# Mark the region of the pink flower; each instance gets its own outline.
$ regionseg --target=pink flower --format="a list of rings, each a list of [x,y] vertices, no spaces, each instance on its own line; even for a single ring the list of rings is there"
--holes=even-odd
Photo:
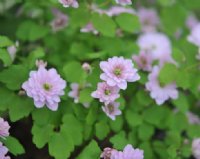
[[[198,23],[192,30],[190,35],[188,37],[188,41],[199,47],[200,47],[200,23]]]
[[[9,136],[9,131],[10,127],[7,121],[3,121],[5,120],[2,118],[0,118],[0,137],[4,137],[2,138]]]
[[[44,69],[47,65],[47,62],[46,62],[42,60],[36,60],[35,65],[39,68],[40,67],[44,67]]]
[[[8,47],[7,46],[7,50],[10,56],[12,61],[14,61],[15,57],[16,57],[17,49],[19,45],[19,43],[17,40],[15,44]]]
[[[132,1],[130,0],[115,0],[117,4],[126,5],[131,5],[132,3]]]
[[[10,159],[10,157],[5,155],[7,154],[8,153],[8,149],[4,146],[3,145],[0,141],[0,159]]]
[[[86,62],[82,64],[82,68],[86,73],[90,74],[92,71],[91,65],[88,63]]]
[[[178,92],[176,88],[176,84],[174,83],[169,84],[164,86],[161,86],[158,80],[159,71],[160,71],[159,67],[158,66],[154,66],[151,73],[149,74],[148,78],[148,82],[146,84],[146,88],[149,92],[150,90],[150,95],[154,100],[155,98],[156,103],[159,105],[163,104],[165,101],[171,98],[173,99],[177,99],[178,97]]]
[[[58,10],[57,9],[53,9],[53,13],[55,17],[50,24],[52,28],[53,31],[56,32],[61,30],[67,26],[69,22],[69,17]]]
[[[107,116],[113,120],[117,119],[116,118],[116,116],[121,115],[121,110],[119,109],[120,103],[114,102],[110,102],[112,103],[104,104],[106,105],[102,107],[102,109],[106,114]]]
[[[193,156],[197,159],[200,159],[200,138],[197,138],[193,140],[192,145],[192,152]]]
[[[47,107],[52,110],[55,111],[58,109],[58,104],[60,101],[60,96],[64,95],[64,89],[66,86],[66,81],[63,80],[54,68],[47,70],[47,69],[43,67],[39,67],[37,71],[32,71],[30,72],[28,81],[24,82],[22,86],[22,87],[26,92],[28,96],[34,99],[34,103],[37,108],[38,108],[44,107],[45,103]]]
[[[116,16],[122,13],[136,14],[136,12],[131,8],[127,8],[119,6],[114,6],[112,7],[108,10],[106,14],[109,16]]]
[[[112,151],[111,158],[109,159],[143,159],[144,157],[143,152],[144,151],[139,149],[135,149],[131,146],[133,145],[128,144],[124,149],[123,151]]]
[[[171,56],[172,49],[171,48],[171,44],[169,38],[165,35],[161,33],[156,33],[156,32],[154,33],[148,33],[142,34],[139,38],[137,42],[139,46],[141,51],[144,51],[149,53],[153,55],[152,56],[153,60],[159,60],[161,65],[162,65],[167,62],[175,63]]]
[[[77,1],[78,0],[59,0],[60,3],[65,7],[71,7],[78,8],[79,6],[79,5]]]
[[[103,61],[100,63],[100,67],[103,71],[103,72],[100,77],[103,80],[110,86],[116,86],[124,90],[127,88],[127,82],[134,82],[140,79],[140,77],[137,72],[137,69],[135,69],[133,64],[131,60],[127,59],[125,59],[122,57],[112,57],[114,58],[109,58],[108,61]]]
[[[200,120],[199,116],[191,112],[187,112],[186,115],[190,124],[199,124],[200,126]]]
[[[133,57],[133,59],[137,64],[140,69],[146,71],[151,71],[152,67],[153,59],[152,60],[152,55],[150,53],[142,51],[139,55],[133,55],[132,59]]]
[[[155,31],[157,26],[160,24],[160,20],[155,9],[140,8],[138,11],[138,15],[141,23],[142,25],[142,30],[145,32],[150,32]]]
[[[104,148],[103,152],[102,152],[100,157],[104,159],[110,159],[111,155],[113,152],[113,151],[117,151],[117,150],[107,147],[108,148]]]
[[[88,23],[87,25],[82,28],[81,29],[80,31],[84,33],[92,32],[93,34],[97,35],[98,33],[98,32],[94,27],[92,23]]]
[[[191,15],[188,16],[186,20],[186,25],[188,29],[192,30],[199,22],[197,18],[195,17],[197,16],[195,16],[191,14]]]
[[[84,89],[83,88],[82,89],[78,83],[72,83],[70,84],[71,90],[68,94],[68,96],[74,99],[74,103],[79,103],[79,99],[80,95],[79,97],[80,93],[80,90]],[[83,103],[83,106],[87,108],[91,105],[88,103]]]
[[[110,86],[105,82],[101,82],[99,83],[98,84],[96,92],[95,90],[92,94],[91,93],[92,97],[97,98],[99,98],[100,102],[105,102],[103,103],[108,104],[114,101],[118,98],[120,97],[119,92],[119,88],[114,86]]]

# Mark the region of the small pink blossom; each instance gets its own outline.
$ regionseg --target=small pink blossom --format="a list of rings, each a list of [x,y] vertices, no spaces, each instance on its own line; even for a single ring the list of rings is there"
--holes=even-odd
[[[14,61],[15,57],[16,57],[17,49],[19,45],[19,43],[17,40],[15,44],[8,47],[7,46],[7,50],[10,56],[12,61]]]
[[[146,88],[149,92],[150,90],[150,95],[154,100],[155,98],[156,103],[159,105],[163,104],[165,101],[171,98],[173,99],[177,99],[178,97],[178,93],[175,82],[164,86],[161,86],[158,80],[159,71],[160,71],[159,67],[158,66],[154,66],[151,73],[149,74],[148,78],[148,82],[146,84]]]
[[[143,152],[144,151],[139,149],[135,149],[131,146],[133,145],[128,144],[124,149],[123,151],[112,151],[111,158],[109,159],[143,159],[144,157]]]
[[[82,64],[82,68],[86,73],[90,74],[92,71],[91,65],[88,63],[86,62]]]
[[[92,94],[91,93],[92,97],[97,98],[101,101],[99,102],[105,102],[103,103],[108,104],[114,101],[118,98],[120,97],[119,92],[119,88],[115,86],[110,86],[105,82],[101,82],[99,83],[98,84],[96,92],[95,90]]]
[[[102,109],[106,114],[107,116],[113,120],[117,119],[116,118],[116,116],[121,115],[121,110],[119,109],[120,103],[116,102],[110,102],[112,103],[104,104],[106,105],[102,107]]]
[[[78,2],[76,1],[78,0],[59,0],[59,1],[63,6],[64,7],[69,7],[78,8],[79,6]]]
[[[170,40],[169,39],[166,35],[161,33],[156,33],[157,32],[153,33],[148,33],[142,34],[139,38],[137,42],[140,48],[140,51],[148,52],[148,53],[152,54],[153,61],[154,60],[159,60],[161,67],[165,62],[175,63],[171,56],[172,51],[171,44]]]
[[[186,25],[188,29],[192,30],[199,22],[197,18],[195,18],[197,17],[193,15],[189,15],[186,20]]]
[[[144,71],[151,71],[152,69],[152,65],[153,61],[152,56],[150,53],[142,51],[139,55],[134,55],[131,57],[134,59],[132,60],[136,62],[139,68],[140,69]]]
[[[189,122],[191,124],[199,124],[200,126],[200,120],[199,116],[191,112],[187,112],[186,114]]]
[[[8,149],[4,146],[3,145],[0,141],[0,159],[10,159],[10,157],[5,155],[7,154],[8,153]]]
[[[195,158],[196,159],[200,159],[200,138],[197,138],[193,140],[192,145],[192,153]]]
[[[24,82],[22,86],[22,87],[26,92],[28,96],[34,99],[34,103],[37,108],[39,108],[44,107],[45,103],[47,107],[52,110],[55,111],[58,109],[58,104],[60,101],[60,96],[64,95],[64,90],[66,86],[66,81],[63,80],[54,68],[52,68],[48,70],[47,69],[43,67],[39,67],[37,71],[32,71],[30,72],[28,81]]]
[[[132,3],[132,1],[130,0],[115,0],[117,4],[124,5],[122,6],[127,5],[131,5]]]
[[[78,83],[72,83],[70,84],[71,90],[68,94],[68,96],[74,99],[74,103],[79,103],[80,93],[80,92],[83,88],[82,89]],[[83,106],[87,108],[91,105],[88,103],[83,103]]]
[[[56,32],[61,30],[67,26],[69,22],[69,17],[58,10],[57,9],[53,9],[53,13],[55,17],[50,24],[52,28],[53,31]]]
[[[117,150],[107,147],[108,148],[104,148],[103,152],[102,152],[100,157],[104,159],[110,159],[111,155],[113,152],[114,151],[118,152],[117,151]]]
[[[140,8],[138,11],[138,15],[141,23],[142,25],[142,30],[145,32],[149,32],[156,31],[157,26],[160,24],[160,20],[157,13],[155,9]]]
[[[191,33],[188,37],[188,41],[192,43],[198,47],[200,47],[200,23],[199,23],[192,29]]]
[[[47,62],[46,62],[42,60],[36,60],[35,65],[39,68],[40,67],[44,67],[44,69],[47,65]]]
[[[123,13],[127,13],[135,15],[137,13],[131,8],[127,8],[120,6],[114,6],[112,7],[105,13],[109,16],[116,16]]]
[[[5,122],[3,118],[0,118],[0,137],[4,138],[5,137],[9,136],[9,131],[10,127],[7,121],[6,120]]]
[[[98,34],[98,32],[94,27],[92,23],[88,23],[87,25],[82,28],[81,29],[80,31],[84,33],[88,33],[91,32],[96,35]]]
[[[124,90],[127,88],[127,82],[134,82],[140,79],[140,77],[138,73],[137,74],[137,69],[134,68],[133,62],[129,59],[125,59],[122,57],[112,57],[114,58],[109,58],[108,61],[103,61],[100,63],[100,67],[103,72],[100,76],[101,79],[105,81],[110,86],[116,86]]]

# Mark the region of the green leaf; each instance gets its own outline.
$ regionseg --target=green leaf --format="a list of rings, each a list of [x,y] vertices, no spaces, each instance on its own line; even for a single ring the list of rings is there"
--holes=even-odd
[[[122,30],[132,33],[134,32],[138,32],[140,29],[140,24],[138,16],[126,13],[123,13],[121,14],[116,17],[116,21]]]
[[[169,118],[169,123],[170,121],[169,125],[171,129],[172,130],[180,132],[184,130],[186,130],[186,129],[188,126],[188,120],[185,115],[186,114],[184,114],[180,112],[177,113],[173,115],[173,116]]]
[[[44,126],[50,124],[48,123],[52,123],[51,122],[54,117],[53,117],[56,112],[52,112],[52,111],[45,107],[40,109],[35,109],[32,113],[32,117],[34,121],[37,125]],[[44,117],[45,115],[45,119]]]
[[[9,103],[9,114],[11,121],[15,122],[16,121],[23,118],[28,116],[32,111],[34,109],[33,102],[32,100],[27,97],[23,97],[14,95],[12,99]]]
[[[115,35],[116,27],[116,25],[112,19],[112,18],[104,14],[102,15],[97,14],[93,14],[92,18],[92,22],[95,28],[101,33],[105,36],[112,37],[116,36]]]
[[[13,44],[13,43],[8,37],[4,36],[1,36],[0,34],[0,47],[7,47]]]
[[[150,139],[154,133],[154,131],[155,131],[153,126],[148,124],[143,124],[139,127],[138,134],[140,139],[144,141],[146,141]]]
[[[141,125],[143,120],[141,115],[138,114],[133,112],[134,111],[129,110],[127,111],[126,112],[125,116],[126,114],[125,118],[126,116],[126,121],[128,122],[129,126],[133,128],[137,126]]]
[[[25,151],[22,145],[21,144],[16,138],[10,136],[5,139],[7,140],[3,140],[3,141],[5,145],[13,155],[17,156],[18,155],[25,153]]]
[[[168,84],[175,81],[178,71],[175,65],[170,63],[166,63],[160,71],[159,76],[159,80],[161,83],[162,84]]]
[[[27,68],[22,65],[13,65],[11,66],[7,69],[6,69],[1,72],[0,73],[0,81],[6,84],[7,88],[8,88],[12,90],[18,90],[20,89],[23,82],[27,80],[28,75],[28,71]]]
[[[144,156],[148,156],[148,159],[155,159],[155,155],[154,157],[153,152],[152,145],[148,142],[143,142],[140,146],[140,147],[144,152]]]
[[[89,125],[93,125],[93,124],[96,120],[97,119],[97,115],[93,115],[96,114],[97,114],[97,109],[98,109],[97,105],[92,105],[94,106],[91,106],[87,116],[86,119],[86,123]]]
[[[108,134],[110,129],[109,128],[108,124],[102,121],[95,124],[96,137],[97,135],[98,139],[102,140],[106,137],[107,137]]]
[[[175,159],[177,156],[177,148],[175,146],[171,145],[167,150],[168,154],[171,158],[171,159]]]
[[[168,116],[170,112],[170,110],[168,108],[164,107],[152,106],[154,107],[151,107],[145,110],[143,114],[143,119],[147,122],[156,126],[164,125],[163,120],[165,120]]]
[[[126,137],[126,135],[124,131],[122,131],[112,137],[110,139],[111,144],[112,143],[114,148],[121,150],[128,144],[129,144],[129,142]]]
[[[186,95],[181,92],[180,91],[178,99],[172,101],[173,104],[183,113],[187,112],[189,108],[189,102]]]
[[[76,119],[73,115],[65,115],[63,118],[63,125],[61,127],[61,132],[65,133],[63,134],[68,134],[71,138],[72,140],[75,145],[80,145],[82,143],[83,139],[83,130],[82,123]]]
[[[165,138],[165,143],[170,146],[171,145],[178,147],[181,146],[181,137],[179,133],[178,132],[170,131],[168,132],[167,133],[167,134]]]
[[[12,64],[12,60],[8,52],[6,52],[8,51],[4,49],[0,49],[0,58],[3,62],[5,66],[10,66]]]
[[[55,157],[55,159],[62,159],[67,158],[71,155],[70,154],[74,149],[74,145],[72,140],[71,137],[65,134],[61,133],[54,133],[50,140],[48,146],[49,144],[49,152],[51,156]]]
[[[43,26],[35,23],[31,21],[26,21],[22,23],[21,23],[18,29],[16,34],[19,39],[24,40],[34,41],[44,37],[48,34],[49,30],[48,27]]]
[[[99,158],[101,151],[97,143],[95,142],[97,141],[92,140],[89,144],[89,146],[88,144],[77,158],[78,159],[95,159]]]
[[[68,62],[63,68],[63,70],[66,80],[70,82],[82,82],[83,79],[85,75],[84,69],[83,71],[81,64],[79,62],[73,61],[72,62]]]
[[[91,93],[94,91],[90,88],[86,88],[81,91],[80,92],[79,102],[84,103],[88,103],[92,102],[93,98],[92,99]]]
[[[47,144],[51,137],[53,133],[54,126],[52,125],[38,126],[40,125],[34,124],[32,128],[32,132],[31,130],[33,137],[33,141],[37,147],[38,148],[42,148],[46,145],[44,144]]]
[[[123,116],[120,116],[115,119],[117,120],[112,121],[114,120],[109,120],[109,124],[111,129],[115,132],[119,132],[122,128],[124,123],[124,121],[122,117]]]

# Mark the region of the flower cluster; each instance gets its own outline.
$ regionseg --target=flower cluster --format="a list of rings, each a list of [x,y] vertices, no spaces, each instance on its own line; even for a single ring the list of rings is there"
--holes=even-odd
[[[7,121],[6,121],[2,118],[0,118],[0,138],[4,139],[9,136],[9,131],[10,127]],[[0,159],[10,159],[10,157],[5,155],[7,154],[8,153],[8,149],[4,146],[3,145],[1,141],[0,143]]]
[[[100,67],[103,72],[100,76],[101,79],[105,81],[106,82],[102,82],[98,83],[97,90],[92,93],[92,97],[97,98],[106,105],[102,108],[105,113],[112,119],[114,120],[116,115],[120,115],[122,113],[119,109],[119,103],[114,102],[116,99],[120,97],[119,92],[120,88],[121,89],[125,90],[127,87],[127,82],[134,82],[140,79],[140,77],[137,72],[137,69],[135,69],[132,61],[128,59],[124,59],[123,57],[112,57],[114,58],[109,58],[108,61],[104,61],[100,62]]]
[[[135,149],[131,146],[133,145],[128,144],[123,150],[124,151],[118,151],[114,149],[110,148],[105,148],[101,155],[101,158],[106,159],[143,159],[144,157],[143,152],[144,151],[139,149]]]
[[[30,72],[28,81],[24,82],[22,86],[22,87],[26,92],[28,96],[34,99],[34,103],[37,108],[42,108],[46,104],[47,107],[52,110],[55,111],[58,109],[58,104],[60,101],[60,96],[64,95],[64,90],[66,86],[66,81],[63,80],[54,68],[49,69],[49,70],[44,67],[44,64],[40,64],[38,70],[36,71],[32,71]]]
[[[137,43],[140,49],[140,51],[139,55],[133,55],[132,57],[133,61],[135,61],[139,69],[150,72],[148,76],[148,80],[146,84],[145,85],[147,91],[150,91],[150,95],[156,102],[159,105],[163,104],[166,100],[170,99],[177,99],[178,97],[178,93],[177,89],[176,84],[175,82],[167,84],[168,85],[161,85],[158,79],[159,73],[165,63],[171,63],[175,65],[177,65],[173,58],[172,57],[172,48],[170,40],[165,34],[156,31],[157,27],[159,26],[160,22],[159,18],[155,10],[151,9],[144,8],[140,8],[137,13],[140,19],[140,21],[142,25],[142,33],[139,37],[137,41]],[[152,65],[157,61],[158,65]]]

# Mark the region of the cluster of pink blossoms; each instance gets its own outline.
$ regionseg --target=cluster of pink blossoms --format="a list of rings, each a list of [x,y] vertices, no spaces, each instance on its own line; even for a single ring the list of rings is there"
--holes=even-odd
[[[131,146],[133,145],[128,144],[123,150],[124,151],[118,151],[114,149],[110,148],[105,148],[100,157],[104,159],[143,159],[144,157],[143,152],[144,151],[139,149],[135,149]]]
[[[63,80],[54,68],[49,69],[49,70],[45,68],[45,66],[46,64],[42,62],[37,62],[38,66],[38,70],[36,71],[32,71],[30,72],[28,81],[24,82],[22,86],[22,87],[26,92],[28,96],[34,99],[34,103],[37,108],[41,108],[45,105],[50,109],[54,111],[56,111],[58,108],[58,104],[60,101],[60,96],[64,95],[64,90],[66,86],[66,81]]]
[[[9,131],[10,127],[7,121],[3,121],[5,120],[2,118],[0,118],[0,138],[4,139],[9,136]],[[4,146],[3,145],[1,141],[0,143],[0,159],[10,159],[10,157],[5,155],[7,154],[8,153],[8,149]]]
[[[92,93],[92,97],[100,99],[98,100],[106,105],[102,107],[103,111],[112,119],[114,120],[116,115],[120,115],[122,113],[119,109],[119,103],[114,102],[116,99],[120,97],[119,93],[120,89],[126,90],[127,86],[127,82],[134,82],[140,79],[140,77],[137,72],[137,69],[135,69],[132,61],[128,59],[124,59],[123,57],[112,57],[114,58],[109,58],[108,61],[104,61],[100,62],[100,67],[103,72],[100,76],[101,79],[105,81],[106,82],[102,82],[98,83],[97,90]]]
[[[137,43],[140,49],[140,51],[139,55],[133,55],[133,60],[137,65],[139,69],[150,72],[148,76],[148,81],[145,86],[146,86],[146,90],[150,92],[150,95],[156,102],[159,105],[163,104],[166,100],[170,99],[177,99],[178,97],[178,91],[175,82],[167,84],[168,85],[161,85],[158,79],[159,73],[165,63],[172,63],[176,65],[177,65],[175,61],[173,59],[171,53],[172,55],[172,49],[170,39],[164,34],[156,31],[157,27],[159,26],[160,22],[159,18],[155,10],[151,9],[144,8],[140,8],[137,13],[138,16],[142,25],[142,32],[143,32],[139,37],[137,41]],[[158,65],[154,66],[153,65],[154,61],[158,61]]]

